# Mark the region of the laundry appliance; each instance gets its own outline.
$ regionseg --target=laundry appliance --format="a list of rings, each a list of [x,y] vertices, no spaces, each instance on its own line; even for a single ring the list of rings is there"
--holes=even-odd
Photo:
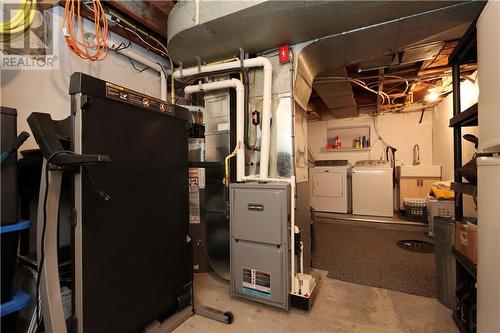
[[[310,180],[311,192],[311,206],[317,211],[340,213],[350,213],[351,209],[351,166],[347,160],[324,160],[320,161],[316,161],[314,167],[310,169],[311,181]]]
[[[393,217],[393,169],[388,162],[380,160],[363,160],[356,162],[352,170],[352,208],[353,214],[377,216],[382,216]]]

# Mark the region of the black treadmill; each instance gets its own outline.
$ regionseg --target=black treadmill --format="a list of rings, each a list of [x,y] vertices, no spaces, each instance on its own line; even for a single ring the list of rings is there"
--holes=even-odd
[[[47,159],[59,148],[45,142],[48,136],[63,138],[48,121],[52,121],[48,114],[34,113],[28,119],[34,135],[44,154],[46,167],[53,172],[70,172],[74,173],[73,250],[73,278],[72,299],[73,317],[68,326],[68,330],[80,333],[141,332],[152,322],[160,322],[174,314],[184,310],[192,314],[192,297],[191,246],[188,234],[188,156],[187,125],[188,113],[185,109],[81,73],[73,73],[70,81],[71,109],[70,154],[60,154],[47,163]],[[87,156],[108,156],[108,163],[80,163],[77,158]],[[51,315],[46,310],[54,305],[48,300],[42,307],[46,316]],[[55,131],[43,133],[52,126]],[[51,278],[46,271],[46,281]]]

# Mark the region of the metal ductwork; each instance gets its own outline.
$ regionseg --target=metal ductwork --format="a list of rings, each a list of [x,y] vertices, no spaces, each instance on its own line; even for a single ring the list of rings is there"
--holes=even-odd
[[[391,36],[402,28],[392,25],[389,31],[385,28],[389,22],[417,15],[406,31],[420,36],[411,39],[417,41],[428,38],[437,32],[427,30],[425,17],[436,10],[444,14],[433,17],[447,21],[443,26],[456,26],[471,21],[485,4],[481,2],[459,1],[371,1],[365,2],[349,1],[225,1],[193,0],[195,1],[180,1],[170,13],[168,23],[169,52],[174,61],[189,65],[196,64],[198,56],[204,61],[216,60],[239,54],[239,48],[243,48],[246,52],[255,53],[274,48],[283,44],[294,44],[336,34],[343,35],[345,32],[370,29],[375,25],[382,27],[372,31],[376,33],[381,30]],[[394,50],[399,42],[397,36],[395,41],[381,44],[389,46],[385,51]],[[342,56],[345,50],[337,49],[332,51]],[[376,37],[373,42],[364,40],[369,44],[380,41]],[[358,44],[358,48],[362,49],[368,45]],[[301,74],[307,77],[312,77],[305,73]],[[312,84],[312,78],[306,81]],[[365,56],[371,52],[363,52]]]
[[[313,85],[314,88],[333,115],[337,117],[354,117],[359,115],[354,99],[351,83],[347,81],[342,81],[340,82],[326,82],[328,83],[315,82]],[[340,67],[342,68],[330,70],[321,74],[322,76],[335,77],[346,77],[347,75],[345,67]]]

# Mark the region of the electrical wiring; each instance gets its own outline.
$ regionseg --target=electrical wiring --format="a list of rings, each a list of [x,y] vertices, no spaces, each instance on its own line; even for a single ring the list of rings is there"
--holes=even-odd
[[[118,23],[123,29],[132,33],[136,36],[144,43],[153,49],[159,52],[167,57],[170,63],[171,71],[171,101],[174,105],[176,100],[175,95],[175,82],[173,74],[173,62],[168,53],[168,51],[166,47],[161,44],[166,49],[163,51],[152,45],[145,40],[135,31]],[[167,78],[168,76],[162,67],[162,68]]]
[[[34,19],[36,13],[35,8],[36,10],[37,0],[20,0],[18,9],[15,12],[14,16],[7,21],[5,21],[0,24],[0,42],[4,43],[13,41],[18,39],[22,37],[29,29]]]
[[[130,64],[133,69],[138,72],[141,73],[145,71],[150,68],[147,66],[146,66],[141,69],[136,66],[133,59],[124,55],[129,61]],[[113,51],[118,52],[122,50],[128,49],[131,45],[132,42],[129,40],[127,45],[124,44],[126,43],[121,42],[117,47],[113,48],[111,48]],[[167,74],[165,72],[162,66],[161,68],[165,75]],[[162,65],[158,63],[158,65],[160,65],[161,66]]]
[[[155,50],[166,56],[168,60],[170,65],[171,77],[171,103],[174,104],[176,99],[175,90],[175,80],[173,75],[174,67],[173,61],[169,54],[168,49],[162,42],[155,37],[149,34],[143,30],[136,27],[133,23],[129,21],[119,14],[114,11],[108,9],[108,13],[113,16],[117,19],[114,23],[115,23],[125,30],[131,32],[138,37],[141,41]],[[163,51],[152,45],[141,37],[139,33],[156,42],[160,46],[162,47]],[[129,27],[125,27],[122,23],[123,23]]]
[[[131,45],[132,41],[128,40],[128,44],[126,45],[122,41],[117,47],[113,48],[112,49],[112,50],[118,52],[122,50],[128,49]],[[150,68],[151,67],[145,66],[144,68],[140,69],[136,66],[133,59],[124,55],[129,61],[134,70],[135,70],[140,73],[141,73]],[[157,63],[160,67],[166,78],[167,76],[167,74],[164,68],[163,69],[163,65],[157,62],[156,65]]]
[[[374,123],[374,129],[379,141],[380,141],[383,147],[383,149],[380,159],[382,159],[383,155],[387,148],[387,144],[386,143],[380,134],[378,127],[378,115],[375,115],[373,119]]]
[[[129,40],[127,45],[124,45],[126,44],[122,42],[115,48],[113,50],[118,52],[119,51],[127,49],[131,46],[131,41]]]
[[[400,76],[392,75],[384,75],[384,78],[395,78],[403,81],[401,82],[406,84],[406,86],[404,90],[401,94],[405,96],[408,91],[410,86],[408,80]],[[390,104],[394,104],[395,100],[399,97],[402,97],[400,96],[395,96],[390,102]],[[395,90],[396,88],[399,84],[398,85],[392,89],[388,92],[388,94]],[[405,97],[406,99],[406,96]]]
[[[134,62],[131,58],[127,57],[133,69],[140,73],[144,72],[146,70],[150,68],[147,66],[146,66],[141,69],[137,68],[134,63]]]
[[[109,20],[112,24],[115,24],[121,28],[133,34],[149,47],[167,57],[170,63],[170,66],[173,73],[173,62],[168,53],[168,49],[157,39],[141,29],[136,27],[134,24],[127,20],[123,17],[115,12],[108,9],[105,12],[105,14],[109,14],[116,18],[116,20],[108,19],[107,15],[105,20]],[[174,105],[176,99],[175,96],[175,83],[173,75],[171,75],[171,101]],[[137,33],[138,31],[143,34],[148,38],[152,39],[161,46],[164,50],[159,49],[148,42]],[[116,48],[112,50],[119,51],[131,47],[131,42],[130,39],[127,47],[123,42]],[[82,2],[86,8],[90,11],[95,12],[93,8],[89,7],[86,1]],[[168,76],[162,65],[158,63],[166,77]],[[119,22],[123,22],[134,29],[134,30],[124,26]],[[137,70],[135,66],[132,67]]]
[[[73,52],[81,58],[92,61],[102,61],[107,57],[108,51],[107,41],[108,29],[108,22],[105,11],[100,0],[92,0],[92,11],[94,14],[94,34],[91,36],[95,39],[93,43],[89,43],[89,39],[90,33],[85,33],[84,28],[83,20],[81,16],[81,1],[77,0],[66,0],[64,10],[64,15],[61,26],[67,44]],[[80,35],[80,41],[78,38],[78,33],[74,33],[75,21]]]
[[[125,30],[133,34],[152,49],[156,51],[161,53],[161,54],[166,56],[166,52],[152,45],[148,42],[140,35],[135,31],[134,30],[119,24],[117,24]]]

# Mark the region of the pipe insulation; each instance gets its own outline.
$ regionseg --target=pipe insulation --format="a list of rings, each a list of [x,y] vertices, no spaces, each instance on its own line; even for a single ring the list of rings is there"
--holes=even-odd
[[[270,60],[264,57],[257,57],[240,61],[240,60],[185,69],[180,68],[174,71],[174,79],[180,79],[204,73],[210,74],[211,72],[239,68],[242,66],[246,68],[251,68],[262,67],[264,72],[263,97],[262,124],[261,150],[260,155],[260,165],[259,176],[263,179],[268,178],[269,165],[270,143],[270,127],[272,96],[272,78],[273,68]],[[240,169],[244,171],[245,166],[244,161],[244,156],[240,158],[240,153],[237,157],[237,170]],[[237,135],[238,145],[242,145],[244,138]],[[237,126],[242,126],[244,118],[241,118],[241,123],[237,120]],[[244,149],[242,146],[238,149]],[[241,177],[244,174],[240,173]]]
[[[245,173],[245,161],[244,138],[244,96],[245,90],[241,81],[237,79],[228,79],[230,80],[217,81],[195,85],[187,86],[184,89],[185,97],[189,98],[191,94],[204,91],[220,90],[226,88],[234,88],[236,91],[236,148],[235,146],[237,164],[236,173],[237,181],[242,181]]]
[[[167,94],[168,96],[167,87],[167,79],[166,74],[160,63],[155,62],[142,55],[135,52],[127,48],[125,49],[117,49],[120,45],[112,41],[108,40],[108,48],[113,50],[118,53],[140,63],[145,66],[160,73],[160,99],[167,102]]]

